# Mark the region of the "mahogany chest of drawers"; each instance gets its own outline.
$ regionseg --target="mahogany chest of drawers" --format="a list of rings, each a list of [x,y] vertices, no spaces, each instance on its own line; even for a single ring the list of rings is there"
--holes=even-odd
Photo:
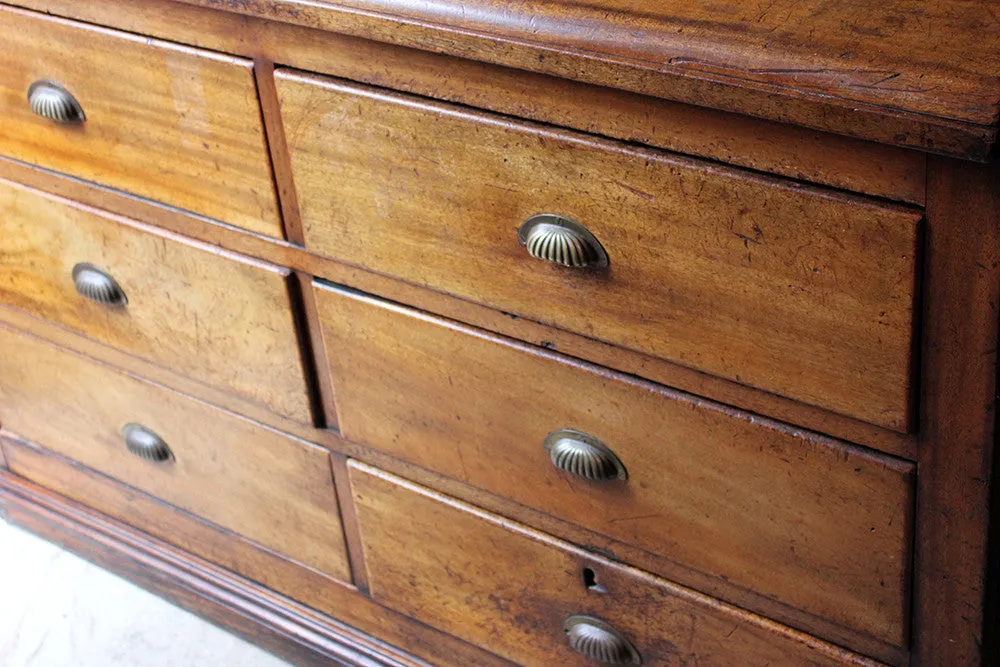
[[[13,0],[0,6],[0,509],[15,522],[246,636],[297,664],[378,666],[974,666],[999,664],[991,518],[1000,287],[1000,172],[994,162],[1000,99],[1000,17],[987,0],[855,2],[453,2],[254,0]]]

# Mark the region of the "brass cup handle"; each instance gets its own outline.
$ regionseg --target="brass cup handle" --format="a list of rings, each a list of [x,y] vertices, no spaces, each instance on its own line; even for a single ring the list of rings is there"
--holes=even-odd
[[[84,122],[86,118],[82,107],[74,96],[62,86],[54,82],[46,80],[38,80],[31,84],[28,90],[27,97],[31,111],[38,116],[57,123],[67,124]]]
[[[631,642],[612,626],[605,622],[593,617],[581,615],[573,615],[566,619],[564,627],[571,648],[590,659],[603,664],[625,666],[642,665],[641,656]]]
[[[618,456],[601,441],[585,433],[570,429],[561,429],[548,434],[544,442],[545,451],[549,454],[552,463],[556,468],[588,480],[601,482],[628,479],[627,471]]]
[[[552,214],[539,214],[531,217],[522,224],[518,232],[518,239],[532,257],[548,262],[572,268],[600,268],[607,267],[609,263],[608,255],[596,237],[580,224],[568,218]]]
[[[128,423],[123,426],[121,433],[126,449],[132,454],[144,460],[156,463],[165,463],[174,460],[174,455],[164,440],[157,434],[146,427],[136,423]]]
[[[117,281],[106,271],[92,264],[83,262],[76,264],[72,270],[72,278],[77,292],[82,296],[92,301],[106,306],[122,308],[127,305],[128,299],[124,291]]]

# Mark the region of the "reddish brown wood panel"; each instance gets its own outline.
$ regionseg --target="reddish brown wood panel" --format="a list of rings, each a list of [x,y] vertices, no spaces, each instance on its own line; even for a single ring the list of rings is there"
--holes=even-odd
[[[98,471],[188,511],[332,577],[349,581],[350,571],[327,450],[281,434],[33,338],[0,325],[0,416],[5,428]],[[161,437],[172,453],[172,460],[158,463],[137,457],[127,451],[121,429],[127,424],[138,424]],[[14,472],[23,472],[14,461]]]
[[[0,303],[62,326],[268,408],[288,419],[312,423],[295,319],[288,290],[288,270],[176,237],[160,230],[4,181],[0,183]],[[91,264],[113,275],[129,301],[124,307],[110,307],[82,297],[74,286],[73,269],[80,263]]]
[[[680,563],[686,566],[897,646],[905,646],[912,538],[913,466],[879,456],[828,439],[658,387],[354,293],[326,288],[317,293],[327,347],[338,351],[330,357],[344,437]],[[628,472],[628,481],[593,483],[555,469],[543,445],[548,433],[571,428],[597,438],[614,451]]]
[[[28,165],[0,158],[0,175],[128,218],[146,220],[160,228],[198,239],[212,245],[317,276],[460,321],[582,358],[689,392],[858,443],[914,461],[917,450],[915,435],[895,432],[704,373],[510,315],[460,299],[317,256],[286,242],[245,234],[205,219],[106,189],[96,189],[81,182]],[[43,337],[130,370],[187,393],[309,439],[323,439],[326,433],[289,419],[231,393],[218,390],[109,347],[75,335],[66,330],[14,310],[0,309],[0,319]]]
[[[350,489],[350,485],[347,458],[340,453],[332,453],[331,458],[332,472],[340,503],[342,520],[344,525],[344,532],[349,554],[353,583],[361,591],[368,593],[367,570],[364,561],[363,549],[356,511]]]
[[[996,137],[1000,59],[993,45],[1000,37],[1000,23],[988,0],[942,0],[930,4],[914,0],[890,0],[879,3],[846,3],[833,0],[776,0],[765,5],[684,0],[667,4],[632,0],[601,0],[584,4],[563,1],[540,3],[479,0],[459,4],[421,1],[347,0],[319,4],[302,0],[184,0],[189,3],[225,9],[545,73],[860,137],[979,159],[989,156]]]
[[[254,63],[254,73],[257,95],[259,99],[263,124],[267,140],[267,146],[275,182],[284,230],[284,237],[293,243],[302,245],[304,241],[297,199],[288,161],[287,148],[274,82],[274,65],[272,61],[259,58]]]
[[[0,472],[0,506],[11,521],[65,547],[193,611],[257,641],[300,664],[327,667],[332,664],[354,667],[428,667],[428,663],[475,667],[514,667],[508,662],[376,604],[348,586],[291,563],[171,507],[22,443],[6,440],[21,453],[22,465],[30,465],[52,487],[66,491],[86,489],[88,503],[100,509],[102,514],[18,477]],[[139,530],[108,517],[116,515],[127,517]],[[179,549],[158,537],[183,545]],[[398,650],[391,645],[406,646],[409,652]]]
[[[941,159],[930,160],[923,345],[921,446],[918,505],[914,643],[919,667],[981,665],[981,659],[991,481],[995,437],[998,310],[1000,303],[1000,169]]]
[[[308,250],[534,320],[904,432],[911,424],[912,341],[919,211],[804,187],[743,172],[382,91],[284,71],[277,74]],[[585,225],[609,253],[607,270],[573,270],[532,259],[518,241],[518,226],[539,213],[556,213]]]
[[[292,286],[294,301],[300,305],[300,333],[302,337],[304,364],[308,367],[310,375],[316,377],[311,390],[314,407],[314,412],[318,413],[315,422],[318,427],[337,430],[338,426],[338,419],[334,397],[334,387],[330,377],[325,371],[328,365],[326,351],[322,336],[312,283],[313,277],[303,272],[297,270]]]
[[[374,469],[351,462],[351,478],[361,522],[372,593],[378,601],[524,665],[588,666],[594,663],[569,649],[562,623],[572,615],[594,616],[612,625],[634,643],[647,667],[667,667],[690,659],[705,667],[823,666],[876,664],[761,618],[578,549]],[[603,590],[588,588],[586,569]]]
[[[0,6],[0,58],[5,64],[0,73],[0,153],[150,198],[262,234],[281,238],[282,232],[250,61],[34,14]],[[51,80],[67,89],[82,106],[86,119],[83,123],[58,124],[33,114],[26,93],[36,80]]]
[[[629,93],[616,89],[365,39],[163,0],[142,0],[142,12],[122,12],[118,0],[20,0],[20,4],[54,13],[295,67],[622,139],[851,190],[919,204],[924,203],[925,173],[923,153],[829,134],[785,124]],[[288,201],[279,163],[275,164],[283,208]],[[269,111],[265,100],[265,121]]]

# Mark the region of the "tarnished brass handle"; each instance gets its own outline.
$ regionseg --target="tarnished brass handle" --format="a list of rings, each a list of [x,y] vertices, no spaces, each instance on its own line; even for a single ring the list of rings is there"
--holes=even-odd
[[[554,466],[559,469],[585,479],[593,481],[609,481],[619,479],[627,479],[627,472],[623,464],[613,451],[596,438],[582,432],[569,429],[562,429],[549,434],[544,441],[544,448],[549,455]]]
[[[30,85],[27,95],[29,105],[33,113],[50,121],[67,124],[72,123],[82,123],[85,119],[84,111],[75,97],[59,84],[45,80],[39,80]]]
[[[113,307],[123,307],[127,305],[128,301],[126,294],[119,284],[109,273],[89,263],[77,263],[72,270],[72,276],[76,290],[83,297],[100,304]]]
[[[577,652],[592,660],[608,665],[631,666],[642,664],[642,658],[633,645],[619,632],[608,624],[596,618],[580,615],[574,615],[566,619],[564,626],[570,645]]]
[[[585,228],[577,222],[561,216],[550,214],[539,214],[531,217],[520,226],[518,234],[519,242],[524,245],[531,256],[544,261],[574,268],[600,268],[608,266],[609,260],[606,252],[598,240]]]
[[[163,439],[153,431],[137,423],[127,423],[122,429],[121,434],[127,449],[131,454],[148,461],[159,463],[164,463],[173,460],[173,453]]]

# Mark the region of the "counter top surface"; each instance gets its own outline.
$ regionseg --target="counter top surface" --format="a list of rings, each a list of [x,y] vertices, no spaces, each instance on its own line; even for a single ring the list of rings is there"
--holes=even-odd
[[[557,1],[439,0],[183,0],[191,4],[208,6],[615,87],[688,103],[789,122],[853,136],[979,160],[988,158],[995,142],[1000,100],[1000,6],[989,0],[766,0],[736,2],[732,0],[595,0],[580,2]]]

